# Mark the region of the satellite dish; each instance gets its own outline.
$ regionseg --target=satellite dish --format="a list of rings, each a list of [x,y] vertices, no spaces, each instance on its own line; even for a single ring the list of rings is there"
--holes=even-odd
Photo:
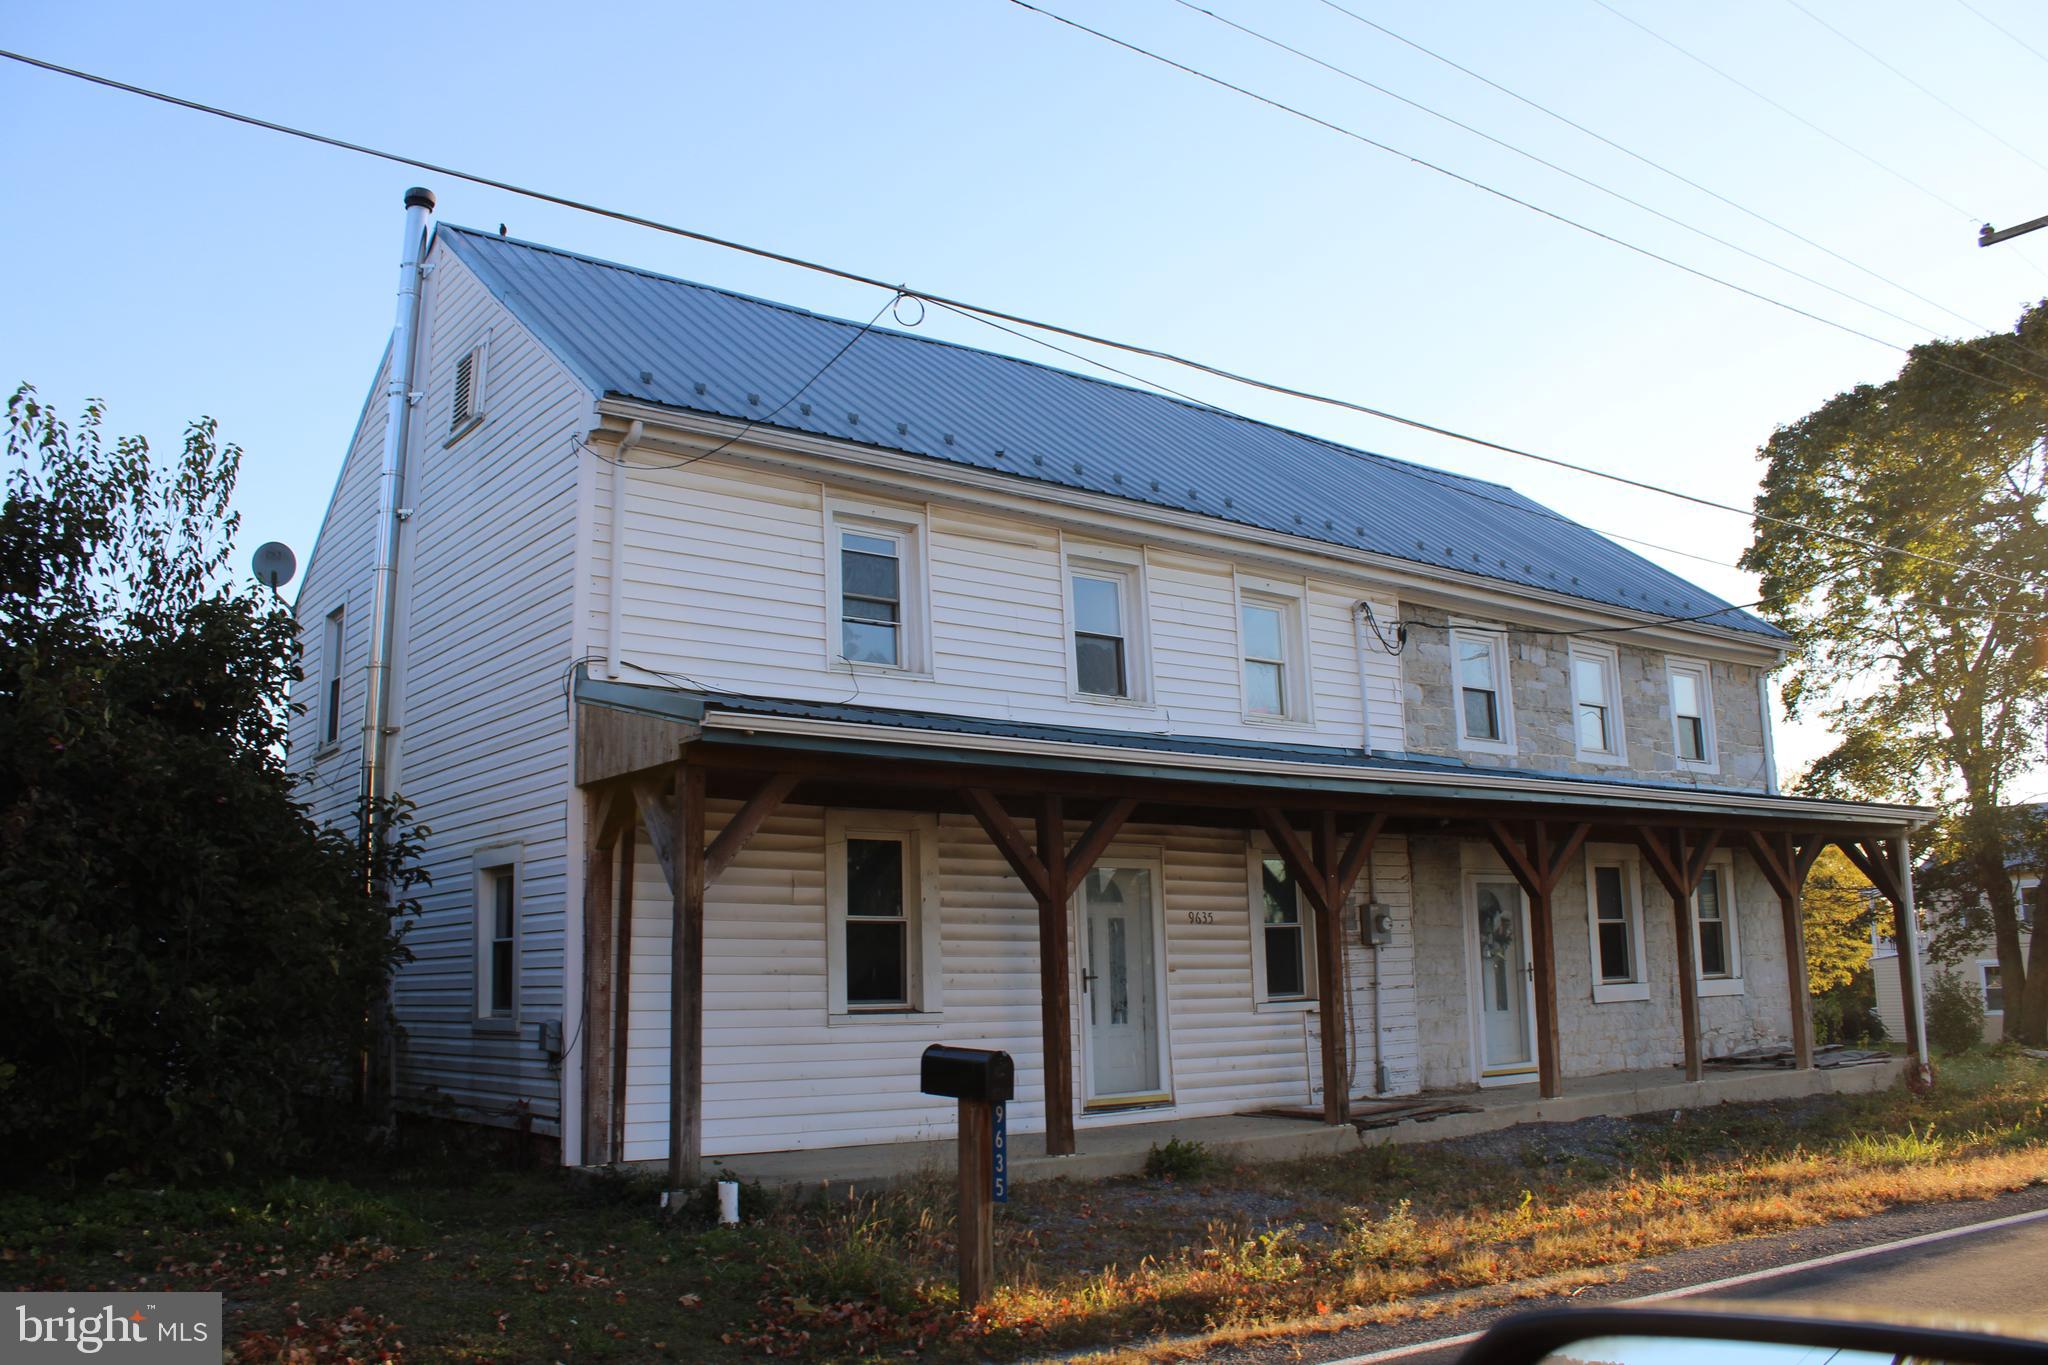
[[[275,592],[295,577],[296,561],[293,551],[284,543],[272,541],[259,546],[252,558],[252,568],[258,580]]]

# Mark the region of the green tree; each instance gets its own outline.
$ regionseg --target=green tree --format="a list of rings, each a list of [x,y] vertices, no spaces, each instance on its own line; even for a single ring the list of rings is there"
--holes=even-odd
[[[1814,863],[1801,899],[1810,993],[1819,996],[1848,984],[1870,964],[1872,946],[1869,936],[1873,914],[1871,885],[1838,848],[1828,847]]]
[[[348,838],[316,828],[296,800],[282,757],[289,685],[299,674],[291,611],[266,589],[234,582],[226,568],[238,522],[229,507],[241,455],[205,418],[189,426],[178,457],[158,464],[141,438],[105,439],[101,407],[90,404],[74,431],[23,386],[9,401],[5,495],[0,507],[0,943],[0,1142],[12,1171],[192,1171],[290,1151],[309,1097],[342,1091],[378,1017],[389,971],[405,954],[385,890],[365,891],[361,854]],[[409,886],[410,841],[396,840],[378,883],[401,897]]]
[[[2038,758],[2048,710],[2048,636],[2044,636],[2043,586],[2048,583],[2048,379],[2048,302],[2026,311],[2010,332],[1917,347],[1895,380],[1847,391],[1770,437],[1756,533],[1742,564],[1760,574],[1768,613],[1797,640],[1783,687],[1789,713],[1821,713],[1839,738],[1808,775],[1807,790],[1940,803],[1952,809],[1960,854],[1989,909],[2009,999],[2025,1003],[2006,1014],[2007,1033],[2039,1042],[2048,1034],[2048,935],[2035,936],[2029,963],[2022,955],[2012,887],[2006,875],[2003,807],[2011,780]]]

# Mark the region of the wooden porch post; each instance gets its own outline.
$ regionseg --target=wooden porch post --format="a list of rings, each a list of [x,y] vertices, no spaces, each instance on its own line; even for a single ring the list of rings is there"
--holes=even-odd
[[[704,918],[706,885],[704,853],[705,772],[698,764],[686,762],[676,767],[673,824],[676,848],[672,895],[670,986],[669,1133],[667,1188],[673,1193],[697,1182],[701,1170],[704,978],[703,973]]]
[[[1047,1111],[1046,1154],[1067,1155],[1075,1151],[1070,970],[1071,953],[1067,904],[1075,888],[1100,858],[1137,805],[1129,798],[1110,801],[1070,851],[1065,841],[1063,804],[1058,794],[1043,794],[1036,815],[1036,848],[990,792],[975,787],[961,792],[972,814],[1036,901],[1040,951],[1041,1021],[1044,1053],[1043,1076]]]
[[[631,989],[637,840],[630,825],[619,842],[617,885],[617,929],[615,935],[614,1017],[612,1022],[611,1145],[608,1160],[624,1160],[627,1084],[630,1056]]]
[[[1668,846],[1652,828],[1637,826],[1632,832],[1652,871],[1673,901],[1677,956],[1679,1004],[1686,1080],[1696,1082],[1703,1077],[1703,1064],[1700,1035],[1695,951],[1690,900],[1698,882],[1690,873],[1695,865],[1704,871],[1705,857],[1717,845],[1718,835],[1710,833],[1702,846],[1702,856],[1689,858],[1684,830],[1672,830]]]
[[[1340,971],[1342,951],[1342,910],[1388,817],[1376,812],[1362,821],[1339,856],[1335,811],[1317,810],[1309,849],[1304,849],[1287,818],[1275,806],[1254,807],[1254,813],[1298,885],[1306,895],[1316,919],[1317,969],[1324,1121],[1331,1124],[1348,1122],[1351,1084],[1349,1058],[1346,1051],[1348,986]]]
[[[1800,845],[1789,833],[1768,834],[1748,829],[1743,835],[1753,860],[1779,897],[1787,967],[1792,1045],[1796,1069],[1810,1069],[1813,1063],[1810,990],[1803,928],[1802,905],[1803,884],[1811,865],[1827,841],[1815,836]]]
[[[594,793],[586,803],[586,847],[582,911],[584,927],[582,1098],[582,1164],[589,1165],[611,1160],[613,1103],[613,1052],[618,1043],[611,1030],[614,986],[613,843],[617,841],[608,827],[616,798],[609,792]]]
[[[1554,842],[1546,824],[1540,820],[1528,822],[1520,840],[1505,821],[1488,820],[1488,837],[1530,899],[1533,965],[1537,1015],[1536,1032],[1540,1096],[1553,1099],[1562,1092],[1551,896],[1566,867],[1583,846],[1591,826],[1581,823],[1568,826],[1563,840]]]
[[[1840,839],[1835,842],[1891,904],[1894,912],[1894,935],[1901,986],[1901,1000],[1913,1083],[1920,1086],[1931,1080],[1924,1034],[1924,1003],[1921,991],[1917,919],[1912,898],[1909,845],[1903,833],[1896,841],[1880,839]]]

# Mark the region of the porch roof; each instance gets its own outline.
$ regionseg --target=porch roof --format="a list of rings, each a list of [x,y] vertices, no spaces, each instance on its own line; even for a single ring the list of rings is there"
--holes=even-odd
[[[1005,768],[1266,789],[1278,786],[1345,796],[1384,796],[1610,810],[1619,807],[1744,820],[1890,827],[1923,825],[1935,816],[1928,808],[1773,795],[1745,789],[1468,764],[1452,758],[1420,757],[1324,745],[1238,740],[983,718],[846,703],[820,702],[608,681],[579,670],[574,692],[578,702],[698,726],[707,740],[759,749],[906,760],[961,767]]]

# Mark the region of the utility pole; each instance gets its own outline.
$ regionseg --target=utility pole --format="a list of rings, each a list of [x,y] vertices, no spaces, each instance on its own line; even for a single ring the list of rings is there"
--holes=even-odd
[[[1982,226],[1979,237],[1979,247],[1986,247],[2048,226],[2048,216],[2044,216],[2003,229],[1995,229],[1988,223]]]

